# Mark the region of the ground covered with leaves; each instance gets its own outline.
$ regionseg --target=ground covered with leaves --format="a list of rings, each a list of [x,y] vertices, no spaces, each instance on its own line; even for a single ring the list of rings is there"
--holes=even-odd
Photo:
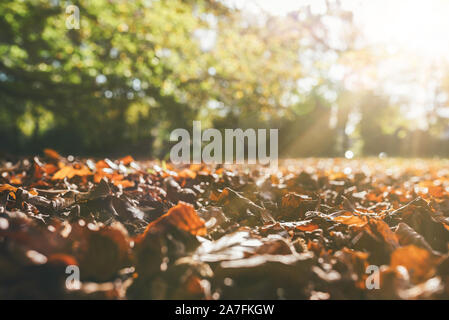
[[[118,160],[65,158],[52,150],[45,150],[44,156],[0,162],[0,298],[125,299],[449,299],[449,162],[433,160],[307,160],[285,161],[276,169],[261,166],[233,167],[193,165],[177,167],[162,162],[138,162],[129,156]],[[80,286],[67,280],[71,266],[79,266]],[[379,285],[375,286],[373,271],[379,270]]]

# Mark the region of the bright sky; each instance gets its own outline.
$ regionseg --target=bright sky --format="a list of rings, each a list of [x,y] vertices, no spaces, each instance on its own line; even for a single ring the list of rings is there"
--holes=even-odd
[[[439,65],[443,61],[449,61],[449,0],[340,0],[344,7],[353,12],[355,21],[360,27],[368,44],[385,46],[394,58],[394,52],[407,52],[405,60],[403,54],[395,58],[383,60],[382,66],[378,66],[378,72],[383,75],[383,84],[387,92],[392,96],[407,96],[412,102],[406,111],[407,117],[414,119],[421,119],[426,110],[432,107],[434,86],[437,81]],[[310,5],[312,12],[323,12],[325,8],[325,0],[222,0],[240,9],[256,12],[261,9],[275,15],[283,15],[299,9],[305,5]],[[408,83],[407,76],[401,70],[406,70],[412,66],[412,72],[413,83]],[[443,97],[443,103],[449,103],[447,98]],[[416,59],[411,59],[412,55]]]
[[[353,12],[356,20],[365,32],[368,40],[374,43],[382,42],[394,49],[398,47],[406,48],[419,54],[438,58],[449,55],[449,0],[341,0],[342,4]],[[291,11],[297,10],[306,5],[311,5],[312,11],[319,12],[323,10],[325,0],[224,0],[239,8],[254,11],[261,9],[276,15],[283,15]]]

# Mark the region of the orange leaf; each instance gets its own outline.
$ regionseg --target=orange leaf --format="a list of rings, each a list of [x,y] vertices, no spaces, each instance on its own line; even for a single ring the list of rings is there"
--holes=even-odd
[[[44,152],[45,156],[46,156],[51,159],[56,160],[58,160],[62,157],[59,154],[59,153],[52,149],[44,149]]]
[[[428,193],[432,196],[438,198],[440,198],[444,196],[444,191],[442,187],[440,186],[430,186],[432,187],[428,187]]]
[[[99,160],[96,164],[96,165],[97,170],[100,170],[104,168],[110,168],[110,166],[106,163],[107,162],[103,160]]]
[[[192,294],[202,294],[204,291],[204,289],[202,285],[201,284],[201,279],[196,276],[192,275],[186,280],[186,283],[187,291]]]
[[[301,225],[296,226],[296,230],[297,229],[304,232],[307,231],[309,231],[310,232],[320,228],[319,227],[319,226],[314,223],[309,223],[311,224]]]
[[[121,158],[119,161],[123,163],[124,166],[125,164],[125,166],[130,164],[130,163],[135,161],[132,156],[128,155],[128,156]]]
[[[176,206],[171,208],[168,212],[160,217],[156,220],[151,223],[147,226],[146,231],[154,231],[165,230],[167,225],[172,225],[182,230],[189,232],[194,235],[199,235],[204,236],[207,232],[204,220],[199,217],[196,212],[193,206],[189,204],[180,201]]]
[[[399,247],[399,241],[397,236],[384,221],[376,219],[371,219],[369,225],[370,231],[374,233],[377,236],[381,236],[383,240],[389,244],[392,248],[396,248]]]
[[[55,173],[53,177],[52,176],[52,180],[61,180],[65,178],[71,179],[75,176],[81,176],[81,177],[90,175],[92,174],[89,169],[85,166],[82,166],[78,169],[75,168],[71,166],[65,166]]]
[[[15,176],[10,179],[10,183],[15,184],[13,185],[18,185],[22,184],[22,177],[19,175],[17,175]]]
[[[437,263],[437,259],[431,255],[431,254],[428,250],[417,247],[413,245],[409,245],[397,249],[392,253],[391,258],[391,267],[404,266],[408,271],[414,283],[420,282],[432,277],[435,272],[435,267]]]
[[[364,217],[353,215],[347,216],[349,215],[343,215],[333,218],[334,221],[337,222],[347,225],[362,227],[367,224],[367,219]]]
[[[209,196],[209,199],[214,202],[217,202],[219,199],[219,194],[218,197],[215,193],[215,192],[212,191]]]
[[[189,169],[184,169],[178,173],[178,176],[182,178],[186,178],[195,179],[196,177],[196,173],[193,171]]]
[[[1,185],[0,186],[0,192],[6,191],[15,192],[17,191],[17,188],[12,186],[8,184],[3,184]]]
[[[224,201],[229,195],[229,191],[227,189],[223,189],[221,193],[218,197],[217,201]]]
[[[46,164],[44,167],[45,172],[49,175],[54,174],[57,170],[58,172],[58,168],[55,165],[51,164]]]
[[[46,164],[41,166],[36,163],[34,163],[34,175],[35,179],[40,179],[42,178],[44,174],[51,175],[58,171],[58,167],[52,164]]]

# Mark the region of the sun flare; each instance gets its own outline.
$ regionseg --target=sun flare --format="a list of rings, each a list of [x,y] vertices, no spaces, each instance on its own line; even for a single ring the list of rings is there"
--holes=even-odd
[[[377,9],[382,8],[383,13],[376,15],[367,13],[363,14],[361,18],[365,20],[365,29],[368,37],[377,42],[383,42],[392,48],[399,49],[405,49],[430,58],[440,58],[449,54],[449,36],[447,31],[449,30],[449,2],[442,0],[433,0],[429,1],[415,0],[389,1],[381,0],[383,7],[376,1]],[[369,9],[368,1],[358,1],[359,8],[364,5]]]
[[[434,59],[449,57],[449,0],[379,0],[375,1],[367,0],[340,0],[344,7],[354,12],[354,18],[360,26],[363,33],[367,36],[366,40],[374,44],[382,43],[392,51],[400,50],[411,51],[421,56]],[[312,12],[321,13],[326,7],[326,0],[252,0],[248,1],[228,0],[226,2],[251,11],[263,10],[275,15],[284,15],[289,12],[298,10],[307,5],[311,7]]]

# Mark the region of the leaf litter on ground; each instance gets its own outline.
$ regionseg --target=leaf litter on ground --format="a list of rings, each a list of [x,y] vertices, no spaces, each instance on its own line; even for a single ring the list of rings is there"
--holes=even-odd
[[[281,161],[278,168],[259,166],[186,165],[180,166],[154,161],[136,161],[130,156],[115,160],[63,157],[53,150],[46,149],[43,156],[0,162],[0,299],[17,298],[118,299],[449,299],[449,171],[445,160],[375,160],[310,159]],[[66,267],[77,265],[80,271],[80,287],[66,288]],[[375,290],[367,286],[370,266],[379,269],[379,286]]]

